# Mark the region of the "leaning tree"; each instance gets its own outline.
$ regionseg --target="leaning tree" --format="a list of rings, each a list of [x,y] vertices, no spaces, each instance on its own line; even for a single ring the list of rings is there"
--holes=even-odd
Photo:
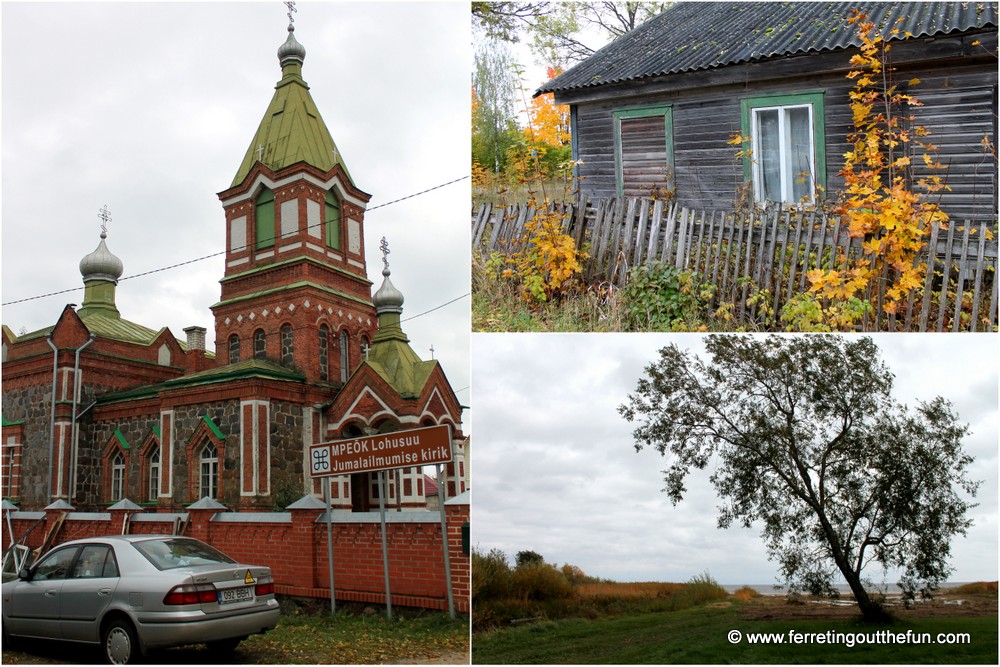
[[[864,571],[871,563],[902,572],[899,584],[907,597],[930,595],[953,570],[948,563],[952,537],[964,534],[972,521],[966,517],[979,484],[966,475],[972,459],[961,446],[969,427],[960,423],[949,402],[940,397],[910,408],[892,398],[893,377],[871,338],[812,335],[798,337],[717,335],[707,337],[708,362],[673,345],[664,346],[619,411],[627,421],[637,423],[634,433],[636,451],[650,445],[668,460],[664,490],[675,504],[683,499],[685,478],[692,468],[703,469],[712,462],[711,480],[720,498],[718,526],[762,524],[767,549],[791,589],[834,595],[833,578],[838,571],[849,586],[866,621],[883,621],[887,616]]]

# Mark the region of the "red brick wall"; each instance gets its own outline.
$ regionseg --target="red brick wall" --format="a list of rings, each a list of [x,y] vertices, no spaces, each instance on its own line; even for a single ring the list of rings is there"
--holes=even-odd
[[[272,569],[278,593],[306,597],[329,598],[326,523],[315,523],[322,509],[290,510],[291,521],[274,522],[262,520],[235,522],[212,521],[215,510],[189,510],[189,524],[184,534],[207,542],[239,561],[268,566]],[[448,605],[440,521],[434,513],[430,522],[387,523],[387,537],[392,601],[395,606],[448,610]],[[341,521],[333,522],[334,580],[338,600],[385,604],[384,575],[379,521]],[[469,518],[469,505],[448,505],[445,510],[455,610],[468,613],[470,592],[470,558],[462,553],[461,527]],[[126,513],[115,511],[103,514],[70,513],[56,537],[54,545],[75,539],[121,533]],[[170,533],[174,525],[170,522],[136,521],[131,523],[129,532],[135,534]],[[48,526],[55,522],[61,512],[47,511],[44,525],[39,525],[26,540],[27,545],[34,548],[41,545]],[[38,519],[18,518],[16,511],[12,516],[15,536],[19,536],[31,527]],[[11,539],[5,528],[2,543],[5,550]]]

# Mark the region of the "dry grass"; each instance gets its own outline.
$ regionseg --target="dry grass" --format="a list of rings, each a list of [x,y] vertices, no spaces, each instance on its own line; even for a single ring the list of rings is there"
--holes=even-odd
[[[996,595],[998,592],[998,581],[991,582],[976,582],[964,584],[948,591],[952,594],[969,595],[989,594]]]
[[[627,583],[600,582],[602,583],[586,583],[577,585],[577,594],[581,599],[604,598],[624,598],[628,599],[666,597],[675,595],[683,589],[686,585],[678,583],[645,582]]]
[[[760,593],[751,587],[747,586],[743,586],[731,594],[732,597],[743,602],[748,602],[756,598],[762,597]]]

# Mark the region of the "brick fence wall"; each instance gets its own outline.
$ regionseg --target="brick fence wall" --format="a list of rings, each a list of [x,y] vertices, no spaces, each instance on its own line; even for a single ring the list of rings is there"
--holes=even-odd
[[[278,594],[329,599],[329,574],[325,512],[322,508],[295,509],[273,513],[241,513],[189,508],[185,514],[155,514],[118,510],[96,513],[68,512],[52,544],[58,544],[74,539],[121,533],[127,520],[129,534],[171,534],[176,520],[188,522],[183,534],[207,542],[238,561],[271,567]],[[387,542],[392,600],[394,606],[448,610],[448,605],[440,515],[436,512],[387,512]],[[386,603],[379,514],[371,513],[332,512],[331,518],[336,596],[338,600],[378,604]],[[462,527],[470,518],[470,505],[458,498],[444,504],[455,610],[469,612],[470,586],[470,557],[462,550]],[[40,512],[11,512],[10,517],[15,539],[37,523],[25,542],[31,548],[40,546],[48,529],[63,513],[57,509]],[[5,551],[11,540],[4,513],[2,546]]]

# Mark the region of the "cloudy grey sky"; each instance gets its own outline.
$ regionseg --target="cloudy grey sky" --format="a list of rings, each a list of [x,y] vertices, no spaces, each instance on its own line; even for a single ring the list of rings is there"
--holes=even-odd
[[[2,321],[16,333],[53,325],[64,305],[83,300],[79,261],[99,244],[101,206],[111,209],[108,246],[125,264],[125,278],[208,255],[216,256],[178,268],[120,281],[116,300],[123,317],[152,328],[166,326],[182,341],[187,325],[207,326],[210,346],[215,337],[210,307],[220,296],[225,236],[223,210],[216,194],[229,187],[281,76],[276,52],[287,36],[286,5],[276,1],[247,3],[2,3],[2,300],[4,304],[67,289],[73,292],[2,306]],[[368,273],[376,288],[382,283],[379,239],[388,237],[393,284],[405,295],[403,325],[417,354],[428,360],[432,346],[461,402],[469,404],[469,298],[469,194],[468,179],[393,205],[389,202],[469,175],[469,10],[466,3],[364,3],[298,2],[295,36],[307,51],[302,73],[358,187],[373,195],[365,218]]]
[[[671,342],[704,354],[702,335],[604,334],[474,334],[473,343],[476,436],[473,441],[473,544],[483,552],[498,547],[512,559],[518,550],[536,550],[550,563],[579,565],[587,574],[623,581],[683,581],[707,571],[722,584],[775,584],[777,569],[768,561],[757,529],[717,529],[717,500],[706,471],[689,477],[685,499],[674,507],[662,491],[665,461],[654,449],[634,450],[631,425],[617,413],[659,348]],[[897,334],[874,336],[895,376],[895,398],[910,405],[940,395],[950,400],[972,433],[964,445],[976,460],[969,476],[983,481],[969,534],[953,543],[954,581],[997,579],[998,340],[995,335]]]

